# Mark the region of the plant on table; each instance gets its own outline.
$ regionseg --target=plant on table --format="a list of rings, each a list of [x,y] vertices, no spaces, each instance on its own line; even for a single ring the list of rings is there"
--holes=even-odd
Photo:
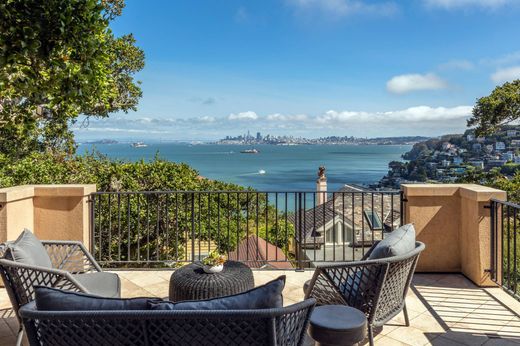
[[[203,258],[202,262],[204,271],[208,273],[214,273],[222,271],[224,263],[225,263],[227,259],[225,255],[219,254],[217,250],[213,250],[207,257]]]

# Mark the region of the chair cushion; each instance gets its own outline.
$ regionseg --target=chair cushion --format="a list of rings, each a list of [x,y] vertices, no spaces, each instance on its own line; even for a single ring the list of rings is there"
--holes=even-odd
[[[415,249],[415,230],[413,224],[408,224],[400,227],[388,235],[376,245],[369,257],[369,259],[378,259],[405,255]]]
[[[282,294],[285,284],[285,275],[278,278],[263,285],[235,295],[221,297],[205,300],[191,301],[187,301],[175,303],[166,301],[158,302],[150,302],[150,308],[153,310],[240,310],[259,309],[278,308],[283,306],[283,299]]]
[[[120,298],[120,279],[118,275],[114,273],[102,272],[93,272],[91,273],[75,274],[71,275],[81,284],[85,287],[90,294],[109,298]]]
[[[52,262],[45,248],[40,240],[36,238],[30,230],[24,229],[20,235],[15,241],[7,243],[6,258],[13,260],[13,261],[29,265],[38,266],[48,268],[52,268]]]
[[[133,298],[129,299],[111,298],[105,298],[93,295],[83,293],[68,291],[42,286],[35,286],[35,300],[37,309],[45,311],[80,311],[103,310],[147,310],[149,306],[148,302],[155,298]],[[154,300],[161,300],[157,298]]]

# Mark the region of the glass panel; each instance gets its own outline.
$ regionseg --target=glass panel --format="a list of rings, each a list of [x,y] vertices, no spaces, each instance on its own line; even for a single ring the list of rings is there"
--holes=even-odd
[[[382,222],[379,216],[371,210],[366,210],[365,209],[364,214],[371,229],[375,230],[378,229],[382,229]]]

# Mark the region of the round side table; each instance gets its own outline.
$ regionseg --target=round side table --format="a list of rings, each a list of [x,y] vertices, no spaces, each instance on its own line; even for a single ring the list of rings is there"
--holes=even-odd
[[[354,308],[341,305],[324,305],[319,306],[314,309],[310,318],[309,334],[320,346],[331,345],[354,345],[364,340],[367,334],[367,319],[364,313]]]
[[[170,278],[169,293],[169,299],[172,301],[195,300],[207,299],[240,293],[248,290],[254,288],[254,278],[251,269],[246,265],[240,262],[232,261],[225,261],[224,268],[220,273],[209,274],[204,272],[201,263],[194,263],[186,265],[174,271]]]

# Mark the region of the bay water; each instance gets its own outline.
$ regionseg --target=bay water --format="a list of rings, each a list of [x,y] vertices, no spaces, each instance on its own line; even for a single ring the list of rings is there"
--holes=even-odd
[[[260,191],[314,191],[319,166],[325,166],[330,191],[335,191],[346,183],[363,184],[377,183],[388,171],[388,163],[393,160],[400,160],[402,154],[410,150],[411,145],[297,145],[293,146],[273,145],[255,145],[254,148],[258,150],[259,154],[245,154],[239,152],[253,147],[241,145],[197,144],[156,142],[158,143],[147,143],[147,147],[133,147],[128,143],[106,144],[80,144],[78,149],[79,153],[95,149],[109,157],[130,161],[143,160],[152,160],[156,154],[167,160],[187,163],[199,172],[203,177],[252,187]]]

